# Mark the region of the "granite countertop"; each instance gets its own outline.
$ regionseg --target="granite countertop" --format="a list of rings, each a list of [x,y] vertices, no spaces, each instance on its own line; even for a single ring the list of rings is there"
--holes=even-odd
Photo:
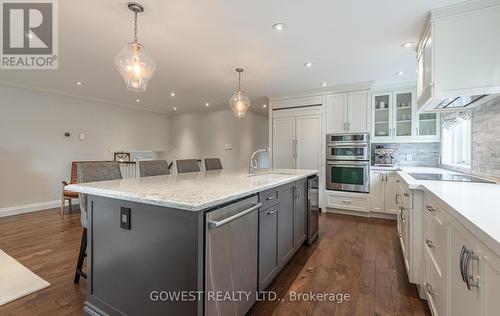
[[[469,183],[444,181],[416,180],[408,174],[413,172],[428,173],[443,173],[456,174],[457,172],[439,168],[402,167],[398,173],[409,186],[410,189],[415,189],[422,190],[443,203],[451,210],[450,215],[474,233],[493,251],[500,256],[500,198],[500,185],[489,183]]]
[[[227,170],[207,171],[179,174],[98,182],[70,185],[65,189],[75,192],[136,202],[193,211],[198,211],[213,207],[227,202],[310,176],[318,174],[318,170],[294,169],[259,169],[254,176],[248,176],[247,171],[231,171]]]

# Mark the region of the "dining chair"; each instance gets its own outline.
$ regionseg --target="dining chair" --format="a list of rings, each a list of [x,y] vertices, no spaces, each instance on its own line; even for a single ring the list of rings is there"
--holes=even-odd
[[[139,164],[139,169],[140,177],[146,177],[162,175],[166,175],[170,174],[170,172],[168,164],[166,160],[144,160],[138,162]]]
[[[218,170],[223,169],[221,162],[219,158],[206,158],[204,159],[205,163],[205,170]]]
[[[122,175],[120,169],[119,164],[115,162],[87,162],[83,163],[77,163],[78,183],[94,182],[112,180],[122,179]],[[87,211],[87,194],[79,194],[81,217],[81,224],[83,228],[83,231],[78,259],[75,274],[74,283],[78,283],[81,276],[86,279],[87,275],[82,270],[84,259],[86,257],[88,216]]]
[[[199,164],[197,159],[185,159],[181,160],[176,160],[177,172],[180,173],[197,172],[201,171],[200,170]]]

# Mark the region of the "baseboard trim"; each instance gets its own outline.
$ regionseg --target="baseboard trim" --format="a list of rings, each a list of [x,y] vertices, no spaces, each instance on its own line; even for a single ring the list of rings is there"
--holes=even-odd
[[[326,208],[326,212],[347,215],[370,218],[377,218],[395,220],[397,219],[396,215],[392,214],[391,214],[372,212],[357,211],[351,210],[345,210],[333,208]]]
[[[61,203],[61,200],[55,200],[51,201],[41,202],[21,205],[3,208],[0,208],[0,218],[10,216],[39,211],[54,208],[60,207]],[[78,204],[78,199],[73,199],[71,203]]]

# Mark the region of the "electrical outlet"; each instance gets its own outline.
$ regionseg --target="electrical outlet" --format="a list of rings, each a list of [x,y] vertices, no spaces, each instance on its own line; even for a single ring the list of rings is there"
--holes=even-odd
[[[225,144],[224,146],[224,150],[232,150],[232,144]]]
[[[86,138],[86,134],[82,132],[79,134],[79,137],[80,141],[84,141]]]
[[[412,161],[413,159],[412,154],[406,154],[406,160],[408,161]]]

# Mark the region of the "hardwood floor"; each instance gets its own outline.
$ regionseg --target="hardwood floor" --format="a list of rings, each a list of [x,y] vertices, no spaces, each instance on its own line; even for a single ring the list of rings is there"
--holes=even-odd
[[[320,216],[320,239],[311,246],[301,248],[290,262],[271,285],[269,291],[277,292],[277,300],[259,302],[253,306],[249,314],[254,315],[397,315],[431,315],[426,302],[419,299],[415,285],[409,283],[402,258],[395,221],[378,219],[372,219],[327,213]],[[314,301],[294,300],[290,293],[311,293],[321,293],[350,294],[350,300],[340,303],[329,301]]]
[[[361,218],[343,215],[323,214],[320,218],[320,240],[310,247],[303,246],[271,285],[269,291],[275,291],[279,300],[258,302],[248,314],[255,315],[430,315],[426,303],[418,298],[415,286],[408,283],[402,260],[394,221]],[[86,280],[82,279],[79,285],[72,284],[82,230],[79,221],[80,213],[76,212],[60,217],[57,209],[50,210],[4,218],[0,218],[0,248],[50,283],[50,287],[0,307],[0,315],[81,315],[85,298]],[[349,294],[350,300],[339,303],[328,301],[291,301],[290,296],[292,292],[298,293],[321,292]]]
[[[61,217],[59,213],[60,209],[49,210],[2,218],[0,218],[0,248],[38,275],[50,283],[50,287],[7,304],[0,307],[0,315],[81,315],[85,298],[86,280],[82,279],[78,285],[73,284],[75,270],[82,233],[80,222],[80,213],[76,211]]]

